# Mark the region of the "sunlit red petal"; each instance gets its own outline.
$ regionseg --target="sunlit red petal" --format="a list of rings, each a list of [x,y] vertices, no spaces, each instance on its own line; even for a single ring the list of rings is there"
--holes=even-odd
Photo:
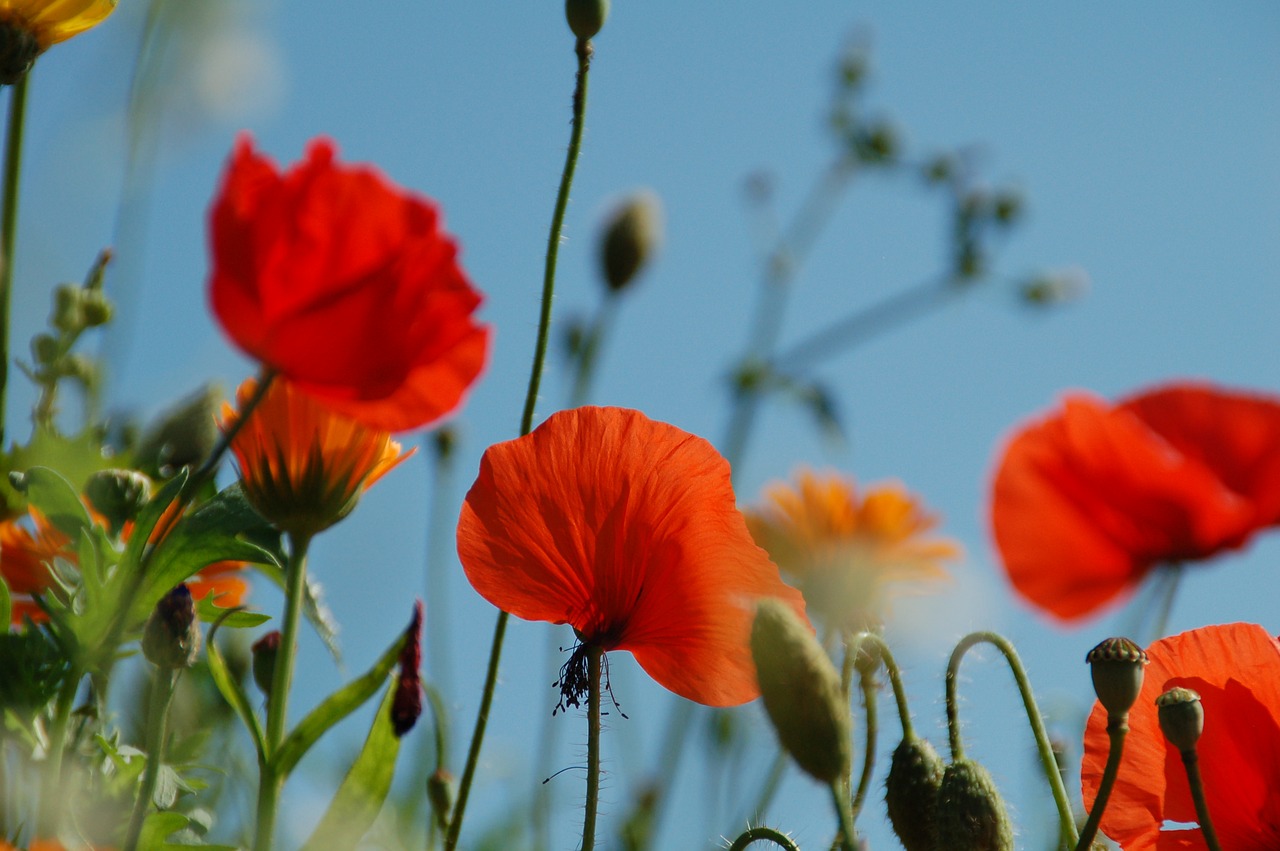
[[[1280,846],[1280,801],[1274,794],[1276,777],[1280,777],[1280,644],[1258,625],[1233,624],[1200,628],[1155,642],[1147,651],[1150,659],[1141,693],[1131,712],[1123,760],[1112,798],[1102,820],[1102,830],[1127,851],[1148,848],[1206,848],[1198,832],[1160,830],[1165,822],[1192,823],[1197,821],[1180,755],[1164,738],[1159,729],[1155,698],[1170,687],[1182,686],[1200,693],[1205,716],[1204,731],[1197,748],[1208,806],[1223,847],[1239,851],[1271,851]],[[1092,806],[1107,756],[1106,713],[1096,702],[1086,727],[1082,782],[1085,805]]]
[[[490,447],[464,505],[458,531],[459,554],[472,586],[491,603],[522,618],[572,624],[586,639],[609,649],[628,649],[657,682],[690,699],[715,706],[742,703],[759,695],[747,642],[753,601],[762,596],[782,596],[803,612],[799,593],[783,584],[764,552],[755,546],[735,505],[727,464],[706,441],[636,412],[617,408],[584,408],[555,414],[529,436]]]

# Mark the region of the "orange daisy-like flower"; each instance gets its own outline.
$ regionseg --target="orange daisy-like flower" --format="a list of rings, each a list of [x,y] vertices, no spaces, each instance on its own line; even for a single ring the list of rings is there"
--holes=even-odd
[[[291,380],[298,389],[372,428],[398,431],[423,426],[452,412],[481,372],[487,357],[489,331],[471,318],[482,301],[457,262],[458,246],[441,228],[439,211],[429,200],[396,187],[372,168],[340,165],[331,141],[318,138],[309,145],[306,159],[283,174],[243,136],[238,141],[209,217],[212,266],[209,287],[211,305],[226,332],[242,350]]]
[[[766,488],[762,506],[745,511],[748,528],[755,540],[787,574],[798,582],[810,607],[830,623],[849,629],[871,629],[883,619],[886,590],[901,583],[936,581],[948,577],[941,563],[961,556],[961,547],[951,539],[927,536],[939,521],[912,495],[896,483],[869,488],[861,497],[854,482],[836,474],[819,474],[800,469],[794,485],[780,481]]]
[[[414,452],[404,453],[387,431],[374,430],[323,405],[282,378],[277,378],[232,441],[245,494],[253,506],[281,531],[312,536],[342,519],[353,509],[363,491]],[[236,397],[241,408],[256,393],[257,381],[250,379],[241,384]],[[240,413],[228,404],[223,406],[222,429],[229,430],[239,419]]]
[[[1273,851],[1280,846],[1280,798],[1275,794],[1280,773],[1280,642],[1256,624],[1234,624],[1204,627],[1159,640],[1146,650],[1151,663],[1146,668],[1142,690],[1129,715],[1129,729],[1117,780],[1101,822],[1101,830],[1126,851],[1167,851],[1208,848],[1198,827],[1189,829],[1174,827],[1198,822],[1181,755],[1161,734],[1155,699],[1167,689],[1182,686],[1199,693],[1204,713],[1204,728],[1196,749],[1208,810],[1222,848],[1234,851]],[[1082,777],[1084,804],[1093,807],[1108,755],[1107,712],[1096,702],[1085,732]]]
[[[1280,400],[1201,384],[1179,383],[1149,390],[1113,405],[1086,394],[1069,394],[1060,410],[1019,430],[1007,444],[995,476],[992,501],[992,528],[1006,571],[1016,591],[1038,607],[1063,620],[1080,618],[1134,588],[1155,566],[1204,559],[1245,544],[1255,532],[1280,521]]]
[[[753,542],[735,503],[728,464],[707,441],[628,409],[588,407],[556,413],[530,435],[490,447],[481,460],[480,474],[466,497],[458,529],[458,551],[469,581],[486,600],[517,617],[572,625],[584,646],[630,651],[654,680],[677,694],[702,704],[724,706],[746,703],[760,694],[748,643],[754,601],[763,597],[781,597],[803,614],[801,594],[781,582],[777,569]]]

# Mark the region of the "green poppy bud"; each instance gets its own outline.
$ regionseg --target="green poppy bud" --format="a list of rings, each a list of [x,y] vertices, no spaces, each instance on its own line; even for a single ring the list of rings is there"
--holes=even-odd
[[[81,307],[83,321],[86,328],[96,327],[107,324],[113,316],[113,306],[101,289],[87,289],[82,291]]]
[[[1200,696],[1196,691],[1182,687],[1175,687],[1157,697],[1155,703],[1158,709],[1159,725],[1167,740],[1183,753],[1193,752],[1203,730],[1204,716]]]
[[[646,189],[632,195],[616,208],[606,221],[600,248],[600,258],[603,277],[610,291],[619,292],[627,287],[657,250],[662,238],[663,226],[661,204],[656,194]]]
[[[906,851],[934,851],[938,846],[936,811],[939,791],[945,770],[945,763],[927,740],[913,737],[902,741],[894,751],[886,783],[885,802],[892,827]]]
[[[256,685],[263,694],[269,698],[272,690],[275,666],[282,634],[278,631],[270,631],[257,640],[251,647],[253,677]]]
[[[145,626],[142,642],[143,655],[159,668],[168,669],[191,668],[197,660],[202,639],[195,613],[195,603],[186,584],[179,584],[161,599],[154,609]]]
[[[851,722],[841,688],[839,675],[809,628],[786,603],[776,599],[766,599],[759,602],[751,632],[750,645],[766,710],[783,746],[807,773],[826,784],[847,776],[851,762]]]
[[[937,822],[938,848],[950,851],[1011,851],[1015,848],[1012,826],[1003,801],[990,775],[984,767],[972,760],[961,759],[946,767],[939,791],[936,814]]]
[[[575,36],[582,41],[588,40],[595,36],[602,28],[607,18],[610,8],[610,0],[566,0],[565,8],[567,21]]]
[[[1126,716],[1137,698],[1143,685],[1144,669],[1148,662],[1147,654],[1134,642],[1127,638],[1118,637],[1107,639],[1096,646],[1086,655],[1086,662],[1090,665],[1095,694],[1110,716]]]
[[[60,331],[67,332],[76,332],[84,329],[84,318],[82,309],[83,299],[83,290],[78,284],[65,283],[57,286],[54,292],[54,305],[51,320],[52,326]]]
[[[97,472],[90,477],[85,487],[85,496],[91,506],[106,519],[112,532],[117,534],[125,523],[133,519],[149,499],[151,480],[140,472],[124,469],[111,469]]]

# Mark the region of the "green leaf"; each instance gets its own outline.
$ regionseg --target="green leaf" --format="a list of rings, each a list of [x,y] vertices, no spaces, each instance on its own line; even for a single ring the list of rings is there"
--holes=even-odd
[[[265,736],[249,697],[242,685],[231,673],[214,640],[219,624],[215,624],[211,630],[206,645],[206,653],[210,674],[218,690],[240,718],[252,736],[259,759],[265,758]]]
[[[160,489],[146,504],[135,519],[133,531],[126,546],[124,560],[127,565],[140,565],[143,553],[159,521],[169,507],[182,491],[187,479],[187,471],[184,469],[164,484]]]
[[[378,709],[362,749],[343,781],[323,818],[301,851],[343,851],[354,848],[375,821],[390,789],[400,742],[395,735],[390,714],[396,688],[392,682]]]
[[[323,586],[309,574],[306,578],[303,600],[303,613],[332,656],[340,670],[343,665],[342,651],[338,641],[339,626],[331,610],[325,602]],[[278,564],[259,565],[259,571],[276,585],[282,592],[286,590],[284,571]]]
[[[196,608],[200,620],[207,623],[217,623],[230,628],[252,628],[271,620],[271,616],[264,613],[245,611],[238,608],[223,608],[216,605],[213,601],[211,596],[207,596],[197,601]]]
[[[276,770],[280,776],[286,777],[301,758],[327,730],[365,703],[387,679],[395,665],[405,639],[401,633],[367,672],[332,694],[306,716],[288,735],[273,759]]]
[[[101,433],[95,427],[89,427],[78,435],[67,437],[46,429],[36,429],[26,447],[14,447],[6,452],[0,452],[0,511],[6,514],[19,514],[26,508],[26,496],[14,490],[8,480],[8,472],[23,472],[39,465],[58,470],[79,491],[94,472],[115,467],[128,466],[128,459],[117,456],[108,457],[103,454]]]
[[[12,601],[10,592],[8,585],[3,576],[0,576],[0,627],[7,630],[12,621]]]
[[[153,851],[189,851],[192,845],[169,842],[168,837],[187,828],[190,822],[187,816],[176,812],[152,812],[144,821],[137,847]],[[237,851],[235,846],[215,845],[199,845],[206,851]]]
[[[76,540],[83,530],[91,526],[92,522],[76,488],[61,474],[47,467],[33,467],[25,473],[27,499],[59,530]]]

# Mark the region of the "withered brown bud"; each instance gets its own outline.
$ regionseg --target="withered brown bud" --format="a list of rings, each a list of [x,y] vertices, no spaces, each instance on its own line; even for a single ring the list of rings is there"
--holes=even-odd
[[[194,601],[186,584],[179,584],[161,599],[153,611],[146,624],[142,641],[142,649],[145,657],[158,667],[165,669],[189,668],[195,664],[201,644],[201,635],[196,617]]]

